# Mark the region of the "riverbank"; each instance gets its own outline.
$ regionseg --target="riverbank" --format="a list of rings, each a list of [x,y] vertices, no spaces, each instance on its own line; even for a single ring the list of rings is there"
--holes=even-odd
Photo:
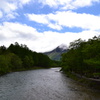
[[[74,80],[83,86],[93,89],[100,90],[100,81],[99,81],[96,79],[87,78],[83,76],[77,75],[73,73],[69,72],[62,72],[65,73],[67,76],[68,77]]]
[[[9,73],[16,72],[26,71],[39,69],[43,69],[54,68],[52,67],[46,67],[34,66],[35,67],[28,68],[24,68],[20,69],[12,70],[9,71],[4,73],[0,73],[0,77],[1,76],[5,75]]]

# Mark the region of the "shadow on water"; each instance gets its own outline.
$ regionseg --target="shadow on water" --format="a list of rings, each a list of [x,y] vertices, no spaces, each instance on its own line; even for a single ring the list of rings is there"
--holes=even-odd
[[[8,74],[4,76],[0,77],[0,100],[100,100],[100,96],[99,92],[93,91],[90,89],[84,87],[80,85],[76,82],[69,78],[58,70],[60,70],[60,68],[52,68],[50,69],[42,69],[30,71],[16,72]]]

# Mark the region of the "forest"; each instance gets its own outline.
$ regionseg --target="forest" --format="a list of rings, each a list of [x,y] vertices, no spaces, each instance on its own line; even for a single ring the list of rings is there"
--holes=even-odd
[[[61,58],[62,64],[62,69],[65,73],[66,72],[76,73],[82,76],[84,76],[90,78],[100,78],[100,36],[96,37],[95,35],[92,39],[88,39],[87,41],[80,39],[76,40],[72,42],[71,42],[69,47],[68,52],[67,52],[63,54],[62,55],[62,60]]]
[[[7,49],[5,46],[0,46],[0,75],[2,75],[10,72],[17,71],[32,69],[37,68],[48,68],[53,66],[57,66],[57,62],[53,61],[47,56],[41,53],[34,52],[27,47],[27,45],[22,45],[24,44],[19,45],[18,42],[15,42],[15,44],[11,44]]]

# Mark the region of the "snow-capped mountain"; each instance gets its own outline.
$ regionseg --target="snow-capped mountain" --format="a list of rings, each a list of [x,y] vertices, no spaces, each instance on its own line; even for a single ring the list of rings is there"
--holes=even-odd
[[[63,44],[60,45],[51,51],[43,53],[47,55],[48,55],[50,59],[55,60],[60,60],[61,58],[61,54],[67,52],[67,46]]]
[[[61,46],[57,46],[63,50],[67,50],[67,46],[63,44],[59,45]]]

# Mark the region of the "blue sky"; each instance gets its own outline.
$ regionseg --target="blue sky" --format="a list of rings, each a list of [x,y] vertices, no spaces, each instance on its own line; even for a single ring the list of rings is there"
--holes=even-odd
[[[100,35],[100,0],[15,0],[0,0],[0,45],[4,45],[8,47],[11,43],[17,42],[20,44],[26,44],[30,49],[34,51],[41,52],[49,51],[62,44],[64,44],[67,46],[69,46],[70,42],[80,38],[84,40],[89,40],[87,39],[94,37],[92,36],[96,36]]]

